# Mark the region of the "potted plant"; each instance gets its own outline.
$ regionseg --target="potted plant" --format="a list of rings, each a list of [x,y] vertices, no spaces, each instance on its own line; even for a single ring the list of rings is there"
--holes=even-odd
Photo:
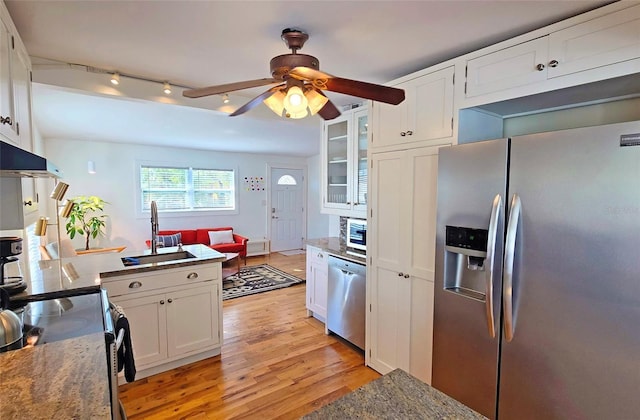
[[[67,220],[66,227],[66,232],[72,240],[77,234],[81,234],[85,236],[85,249],[90,250],[89,244],[90,238],[95,238],[99,235],[105,236],[104,229],[106,225],[106,221],[107,215],[101,214],[104,210],[104,205],[109,204],[99,197],[95,196],[78,196],[71,199],[75,204]]]

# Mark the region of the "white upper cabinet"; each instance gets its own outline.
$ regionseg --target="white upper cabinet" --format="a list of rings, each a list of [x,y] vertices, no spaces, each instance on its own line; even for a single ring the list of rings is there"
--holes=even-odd
[[[29,57],[17,33],[3,2],[0,6],[0,134],[4,140],[12,143],[26,150],[32,151],[31,106],[31,66]]]
[[[394,86],[405,90],[405,101],[398,105],[391,105],[377,102],[373,103],[373,134],[371,138],[371,149],[376,150],[393,148],[397,146],[406,145],[451,137],[453,132],[454,67],[451,66],[404,82]]]
[[[368,110],[360,108],[344,112],[339,118],[324,122],[322,148],[323,188],[322,213],[336,214],[344,216],[366,217],[367,201],[367,180],[368,172],[367,157],[368,135]]]
[[[467,61],[466,97],[472,97],[532,83],[546,80],[547,76],[546,68],[548,47],[548,36],[537,39]]]
[[[552,33],[549,38],[549,63],[548,76],[552,78],[625,61],[640,57],[640,5],[626,9]]]
[[[468,60],[466,71],[465,98],[471,98],[540,82],[538,91],[570,86],[603,79],[603,74],[594,75],[592,80],[568,77],[564,84],[544,85],[546,81],[563,76],[571,76],[575,74],[640,58],[640,5],[586,21],[529,41]],[[631,66],[627,69],[610,69],[610,77],[636,72],[638,68]],[[513,97],[520,96],[521,92],[515,92]]]

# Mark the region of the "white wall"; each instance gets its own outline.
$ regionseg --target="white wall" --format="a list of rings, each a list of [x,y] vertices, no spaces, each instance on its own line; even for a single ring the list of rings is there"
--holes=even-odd
[[[109,217],[106,238],[91,242],[92,247],[117,246],[125,245],[130,249],[145,249],[145,241],[150,235],[150,219],[136,214],[136,161],[141,160],[208,167],[234,167],[238,169],[239,188],[238,199],[239,213],[235,215],[171,217],[167,214],[160,213],[160,229],[170,229],[231,226],[240,234],[250,237],[262,238],[267,236],[267,212],[266,203],[268,190],[257,192],[244,189],[244,177],[267,176],[267,163],[285,163],[307,165],[307,158],[222,152],[116,143],[59,139],[45,139],[45,156],[61,168],[64,174],[63,180],[70,185],[65,199],[80,195],[98,195],[109,203],[104,211]],[[309,209],[308,226],[323,225],[318,203],[313,203],[314,209]],[[95,162],[97,174],[88,174],[87,163],[90,159]],[[318,184],[315,168],[309,175],[308,186]],[[73,242],[77,248],[83,245],[82,239],[76,237]],[[65,238],[64,221],[62,221],[62,233]],[[309,197],[319,194],[310,190]],[[313,164],[318,164],[310,159]]]
[[[307,159],[308,172],[307,193],[308,202],[307,205],[307,239],[321,238],[329,236],[330,219],[329,215],[320,213],[322,191],[321,178],[321,158],[319,154]]]

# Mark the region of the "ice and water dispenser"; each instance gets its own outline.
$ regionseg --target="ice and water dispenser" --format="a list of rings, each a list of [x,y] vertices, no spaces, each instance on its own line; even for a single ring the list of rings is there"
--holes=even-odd
[[[485,267],[487,254],[487,248],[488,230],[447,225],[445,238],[444,275],[444,286],[445,290],[463,295],[481,301],[485,301],[486,281]]]

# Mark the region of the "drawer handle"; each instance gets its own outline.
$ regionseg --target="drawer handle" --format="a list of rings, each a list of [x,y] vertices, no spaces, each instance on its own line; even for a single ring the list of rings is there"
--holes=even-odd
[[[408,278],[411,276],[408,274],[404,274],[404,278]]]
[[[198,274],[196,272],[192,272],[187,275],[187,279],[194,279],[198,278]]]
[[[399,278],[400,277],[404,276],[404,273],[400,272],[398,274]]]
[[[556,60],[552,60],[549,62],[549,66],[554,68],[558,66],[559,62]]]
[[[160,305],[164,305],[165,304],[164,300],[160,300],[159,304],[160,302]]]
[[[405,135],[406,137],[406,132],[401,132],[400,135],[404,137]]]
[[[407,133],[406,134],[410,136],[414,133],[410,130],[409,130],[405,132]]]
[[[129,284],[129,288],[134,289],[136,289],[142,287],[142,283],[139,281],[134,281]]]
[[[12,126],[13,124],[12,120],[10,116],[6,117],[4,117],[0,116],[0,123],[4,125],[7,125]]]

